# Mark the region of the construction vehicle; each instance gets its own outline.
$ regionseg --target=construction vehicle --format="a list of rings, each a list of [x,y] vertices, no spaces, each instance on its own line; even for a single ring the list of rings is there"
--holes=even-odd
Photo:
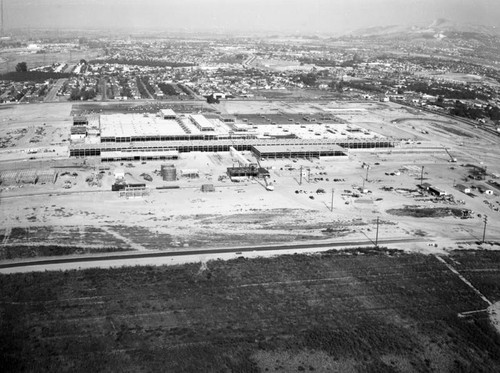
[[[274,191],[274,186],[270,180],[267,179],[269,179],[268,177],[264,177],[264,179],[266,186],[266,190],[270,191]]]

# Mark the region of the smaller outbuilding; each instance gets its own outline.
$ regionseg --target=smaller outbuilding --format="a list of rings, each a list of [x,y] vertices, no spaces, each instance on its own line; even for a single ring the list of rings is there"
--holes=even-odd
[[[203,184],[201,188],[201,191],[204,192],[215,192],[215,189],[213,184]]]
[[[197,169],[184,169],[180,170],[180,176],[183,177],[191,179],[199,178],[199,170]]]
[[[426,191],[429,191],[429,188],[433,186],[429,183],[425,182],[423,183],[418,185],[420,188]]]
[[[461,184],[457,184],[456,187],[458,190],[466,194],[472,193],[471,192],[471,188]]]
[[[125,177],[125,173],[123,169],[116,169],[114,172],[115,181],[116,180],[123,180]]]
[[[73,119],[73,125],[76,126],[87,126],[88,124],[88,118],[83,116],[74,116]]]
[[[443,196],[447,195],[447,192],[439,188],[434,186],[430,186],[428,190],[429,192],[430,193],[437,196]]]
[[[174,120],[177,118],[177,114],[171,109],[161,109],[160,111],[160,115],[163,119],[168,120]]]
[[[261,167],[257,167],[252,164],[252,165],[245,167],[231,167],[227,168],[227,172],[228,176],[232,179],[237,178],[261,178],[270,177],[270,172],[266,169]]]

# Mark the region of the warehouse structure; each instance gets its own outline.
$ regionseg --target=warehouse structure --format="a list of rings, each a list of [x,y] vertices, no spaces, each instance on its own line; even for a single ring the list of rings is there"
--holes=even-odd
[[[55,183],[59,173],[53,170],[35,169],[22,169],[20,170],[8,170],[0,172],[0,184],[3,185],[30,184],[38,184]]]
[[[177,118],[177,114],[171,109],[161,109],[160,112],[160,116],[165,120],[176,120]]]
[[[86,126],[90,123],[89,122],[87,118],[88,117],[79,116],[75,116],[73,119],[73,125],[76,126]]]
[[[263,178],[270,177],[270,174],[268,170],[255,164],[250,165],[245,167],[231,167],[227,168],[227,173],[231,180],[243,178]]]
[[[70,156],[75,157],[106,156],[106,152],[129,151],[136,151],[153,152],[159,150],[177,150],[179,153],[196,151],[201,152],[229,152],[231,146],[240,151],[253,151],[254,148],[260,146],[294,146],[298,145],[308,147],[319,145],[330,146],[337,146],[347,149],[358,149],[391,148],[401,144],[401,140],[359,140],[355,139],[347,140],[318,140],[296,139],[220,139],[222,140],[161,141],[116,143],[117,142],[90,144],[82,144],[76,143],[70,145]]]
[[[348,151],[340,146],[339,145],[325,144],[314,144],[310,145],[292,144],[288,145],[284,144],[282,145],[261,145],[253,146],[252,150],[258,158],[271,158],[275,159],[280,158],[318,158],[324,156],[348,156]]]
[[[236,123],[236,118],[232,116],[189,114],[179,114],[170,109],[162,109],[156,114],[116,114],[85,117],[75,117],[72,135],[75,141],[70,145],[70,156],[77,157],[100,156],[103,161],[161,160],[176,159],[180,153],[196,151],[207,152],[229,152],[231,147],[238,151],[252,151],[258,158],[281,158],[335,156],[347,156],[347,149],[389,148],[401,145],[401,140],[382,138],[375,134],[361,131],[357,138],[352,138],[339,128],[335,130],[329,124],[315,123],[299,126],[292,124],[258,126],[241,123]]]
[[[215,131],[215,128],[213,124],[204,116],[199,114],[194,114],[196,115],[190,115],[189,117],[192,123],[202,132],[210,132]]]
[[[158,116],[137,114],[115,114],[113,115],[102,115],[100,119],[100,130],[101,142],[128,142],[151,141],[160,141],[189,139],[190,136],[177,120],[168,119],[164,119]]]
[[[137,149],[124,149],[122,150],[105,152],[101,153],[101,162],[128,161],[140,161],[163,160],[175,160],[179,158],[179,151],[170,149],[164,150],[154,150],[148,151]]]

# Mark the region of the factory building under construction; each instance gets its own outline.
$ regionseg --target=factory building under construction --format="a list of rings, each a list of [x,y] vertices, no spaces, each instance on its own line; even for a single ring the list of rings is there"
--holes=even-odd
[[[156,160],[173,160],[179,158],[179,153],[196,151],[207,152],[229,152],[231,147],[239,151],[252,151],[257,158],[298,158],[339,157],[348,156],[348,149],[390,148],[400,144],[400,140],[388,139],[374,133],[347,125],[346,131],[363,134],[355,138],[345,135],[345,131],[334,131],[331,124],[315,123],[309,125],[279,124],[268,126],[253,126],[246,123],[239,123],[235,120],[227,121],[224,116],[195,114],[178,114],[170,109],[165,109],[155,114],[121,114],[101,115],[94,118],[74,117],[74,125],[81,127],[85,124],[87,131],[77,131],[81,136],[74,136],[70,148],[70,157],[87,157],[92,156],[101,157],[101,161],[133,161]],[[332,126],[346,126],[338,123]]]

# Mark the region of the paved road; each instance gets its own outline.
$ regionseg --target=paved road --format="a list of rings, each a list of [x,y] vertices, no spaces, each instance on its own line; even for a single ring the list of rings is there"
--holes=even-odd
[[[149,98],[149,99],[153,100],[154,98],[149,91],[141,78],[138,78],[138,82],[143,88],[147,94]]]
[[[47,94],[44,100],[44,102],[48,102],[57,101],[56,98],[57,93],[67,79],[63,78],[64,79],[58,79],[56,83],[55,83]]]
[[[101,101],[107,101],[107,85],[106,78],[101,78],[99,82],[99,88],[101,92],[102,97]]]
[[[357,241],[349,241],[322,243],[313,243],[294,245],[285,245],[231,248],[201,249],[191,249],[179,251],[167,252],[150,252],[146,253],[142,252],[122,253],[86,256],[49,258],[14,261],[0,264],[0,273],[23,272],[51,270],[64,270],[84,268],[101,267],[107,268],[111,267],[139,265],[149,265],[168,264],[169,262],[165,260],[177,257],[196,257],[198,262],[202,258],[216,258],[220,255],[229,254],[243,255],[245,253],[260,253],[265,252],[276,255],[280,253],[293,251],[300,252],[305,250],[310,252],[327,250],[333,248],[368,246],[372,246],[375,244],[370,240],[359,240]],[[391,239],[379,240],[379,245],[416,243],[428,241],[421,238],[410,239],[406,238]]]

